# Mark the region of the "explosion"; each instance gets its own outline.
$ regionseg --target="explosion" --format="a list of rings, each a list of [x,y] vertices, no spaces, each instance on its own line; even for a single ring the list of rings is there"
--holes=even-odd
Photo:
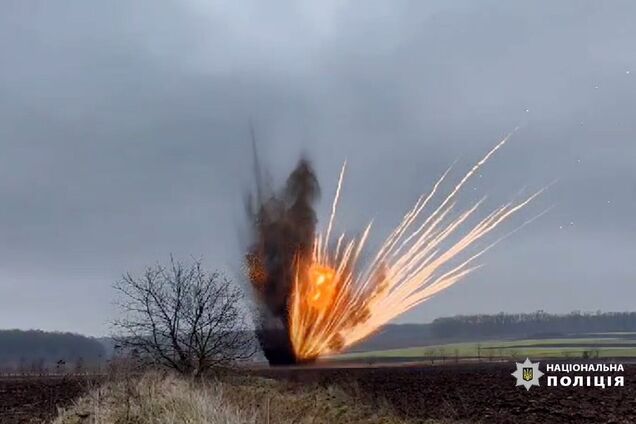
[[[461,256],[475,243],[490,233],[500,224],[539,195],[542,190],[521,201],[504,204],[473,224],[468,223],[485,199],[480,200],[466,210],[454,214],[457,195],[469,180],[509,138],[509,134],[476,163],[427,216],[423,213],[438,196],[438,192],[452,167],[445,171],[428,194],[422,195],[380,246],[376,254],[365,264],[360,260],[372,227],[369,223],[359,237],[348,237],[343,233],[332,239],[332,231],[346,167],[345,161],[340,173],[328,223],[324,232],[316,233],[316,218],[313,205],[319,194],[318,182],[308,162],[302,159],[290,176],[283,192],[263,199],[263,188],[257,171],[257,208],[249,207],[256,236],[247,256],[249,277],[260,304],[258,337],[267,359],[273,364],[312,361],[320,356],[336,353],[365,339],[390,321],[459,281],[480,266],[474,263],[478,258],[500,241],[502,237],[470,254]]]

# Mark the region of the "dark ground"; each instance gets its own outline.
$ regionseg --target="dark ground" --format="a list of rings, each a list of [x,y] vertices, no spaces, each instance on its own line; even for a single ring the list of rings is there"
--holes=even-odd
[[[307,384],[340,385],[346,390],[354,390],[371,403],[387,401],[401,415],[422,422],[428,419],[437,419],[455,422],[494,424],[514,423],[519,424],[603,423],[636,424],[636,364],[624,364],[625,386],[604,388],[586,387],[546,387],[546,376],[541,378],[542,387],[532,387],[529,392],[522,387],[515,387],[515,381],[511,374],[516,368],[512,362],[489,364],[463,364],[357,367],[352,365],[281,368],[266,368],[249,371],[250,373],[287,381],[300,389]],[[16,378],[0,378],[0,424],[19,424],[47,422],[55,416],[59,407],[66,406],[96,383],[85,378],[36,377]]]
[[[416,366],[360,368],[327,368],[321,367],[288,369],[265,369],[256,371],[257,374],[284,380],[300,385],[312,382],[320,384],[333,384],[352,387],[365,393],[371,402],[386,399],[400,415],[417,420],[442,419],[490,424],[521,423],[538,424],[583,423],[636,423],[636,365],[625,364],[625,386],[604,388],[588,387],[546,387],[546,376],[541,378],[542,387],[532,387],[528,392],[523,386],[515,387],[515,379],[510,375],[516,368],[513,362],[495,364],[459,364],[435,366]]]
[[[85,378],[75,377],[0,377],[0,424],[27,424],[48,422],[57,415],[58,407],[63,407],[68,405],[76,398],[88,390],[93,383]]]

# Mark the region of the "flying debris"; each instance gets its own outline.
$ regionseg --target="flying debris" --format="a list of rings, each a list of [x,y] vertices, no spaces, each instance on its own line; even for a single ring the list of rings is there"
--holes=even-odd
[[[428,194],[422,195],[380,246],[373,259],[364,263],[360,260],[372,227],[370,223],[359,237],[348,237],[344,234],[332,235],[346,168],[346,161],[340,172],[329,218],[324,232],[317,232],[314,205],[320,191],[317,179],[308,161],[302,158],[281,192],[264,194],[261,178],[257,173],[257,199],[247,203],[255,238],[246,255],[248,274],[259,304],[257,333],[267,359],[273,364],[311,361],[321,356],[336,353],[365,339],[390,321],[459,281],[477,268],[476,260],[500,240],[496,240],[468,254],[468,249],[540,194],[542,190],[517,203],[510,202],[478,219],[476,224],[468,224],[484,201],[480,200],[465,210],[455,213],[456,197],[469,180],[509,140],[509,134],[471,168],[446,196],[439,196],[440,188],[452,169],[445,171]]]

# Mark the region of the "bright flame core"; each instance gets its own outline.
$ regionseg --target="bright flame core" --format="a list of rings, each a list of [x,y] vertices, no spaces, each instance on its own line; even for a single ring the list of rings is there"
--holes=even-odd
[[[428,216],[423,217],[422,212],[435,196],[450,169],[445,172],[426,196],[422,195],[400,223],[384,241],[376,255],[366,267],[360,268],[358,262],[371,228],[370,223],[359,238],[346,239],[344,233],[337,238],[334,246],[330,238],[346,166],[346,161],[341,170],[326,233],[316,235],[311,263],[307,264],[297,263],[289,310],[290,335],[297,358],[306,360],[339,351],[364,339],[398,316],[454,284],[480,266],[473,262],[503,238],[462,259],[459,255],[540,194],[543,190],[518,203],[511,202],[494,210],[468,230],[460,231],[484,200],[484,198],[463,212],[453,214],[456,196],[465,184],[509,138],[510,133],[479,161]]]
[[[335,293],[335,280],[334,282],[335,271],[331,268],[314,263],[310,267],[308,271],[308,276],[309,286],[307,296],[308,304],[316,310],[321,311],[328,308],[332,304]]]

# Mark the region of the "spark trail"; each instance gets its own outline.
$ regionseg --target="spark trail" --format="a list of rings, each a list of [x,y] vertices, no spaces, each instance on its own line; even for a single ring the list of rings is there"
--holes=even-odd
[[[422,195],[380,246],[377,253],[367,265],[359,264],[359,259],[371,230],[370,223],[360,237],[346,238],[344,233],[338,236],[333,250],[331,237],[346,166],[346,161],[341,170],[326,231],[315,235],[312,252],[309,258],[297,256],[288,307],[289,334],[296,359],[310,360],[326,354],[337,352],[364,339],[395,318],[456,283],[478,268],[477,259],[497,243],[500,239],[468,255],[468,249],[495,229],[501,223],[532,201],[542,190],[519,202],[509,202],[489,213],[470,227],[468,223],[486,198],[483,198],[464,211],[454,213],[457,195],[470,179],[510,138],[510,133],[472,167],[428,216],[423,213],[436,196],[452,167],[441,176],[427,195]]]

